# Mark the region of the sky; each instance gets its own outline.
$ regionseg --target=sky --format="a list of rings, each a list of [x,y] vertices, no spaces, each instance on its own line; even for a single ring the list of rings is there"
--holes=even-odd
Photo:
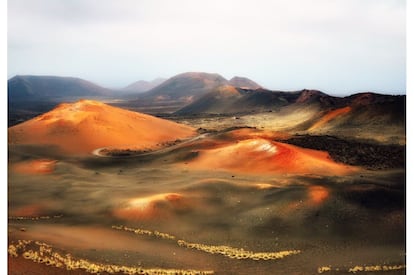
[[[228,79],[236,75],[248,77],[268,89],[281,90],[317,89],[331,94],[342,95],[366,91],[395,94],[406,94],[406,0],[213,0],[206,1],[190,0],[8,0],[7,13],[7,73],[8,79],[18,74],[73,76],[89,80],[105,87],[114,88],[124,87],[138,80],[150,80],[160,77],[168,78],[180,73],[194,71],[217,73]]]

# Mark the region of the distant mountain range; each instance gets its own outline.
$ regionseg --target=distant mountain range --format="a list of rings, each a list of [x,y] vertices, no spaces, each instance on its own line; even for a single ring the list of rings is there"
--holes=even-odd
[[[8,93],[9,101],[23,101],[42,100],[40,99],[48,100],[65,97],[106,96],[111,95],[111,90],[107,89],[88,81],[79,78],[69,77],[45,76],[22,75],[18,75],[8,80]]]
[[[16,76],[8,80],[9,126],[26,120],[50,110],[61,102],[71,102],[84,98],[99,98],[116,99],[111,104],[125,108],[142,111],[141,107],[148,113],[158,113],[173,112],[177,115],[222,114],[226,115],[259,112],[277,111],[288,108],[301,108],[311,105],[317,107],[321,115],[338,109],[347,107],[351,108],[350,114],[356,115],[346,121],[352,125],[352,119],[369,119],[375,115],[398,119],[405,116],[405,96],[395,96],[370,93],[360,93],[345,97],[335,97],[316,90],[284,91],[274,91],[265,89],[250,79],[242,77],[234,77],[228,80],[218,74],[198,72],[188,72],[166,79],[157,79],[153,81],[138,81],[126,87],[121,91],[108,89],[79,78],[50,76]],[[125,97],[125,91],[136,95]]]
[[[225,85],[255,89],[261,86],[245,77],[234,77],[229,81],[218,74],[214,74],[197,72],[190,72],[177,75],[168,79],[158,78],[151,81],[139,80],[121,89],[116,90],[105,88],[83,79],[71,77],[46,76],[24,75],[18,75],[8,80],[8,98],[9,102],[35,101],[58,101],[64,98],[72,98],[76,100],[83,97],[122,97],[127,91],[130,95],[136,93],[139,99],[137,103],[153,104],[157,102],[168,101],[176,101],[188,103],[211,91],[220,86]]]
[[[261,86],[250,79],[243,77],[234,77],[229,81],[220,75],[200,72],[190,72],[177,75],[168,79],[158,78],[151,81],[140,80],[129,85],[124,88],[115,90],[102,87],[86,80],[72,77],[45,76],[25,75],[18,75],[8,80],[9,125],[11,125],[27,119],[39,114],[50,110],[59,103],[64,102],[71,102],[85,98],[118,100],[117,106],[138,110],[143,107],[143,111],[150,113],[177,111],[179,109],[223,85],[233,85],[231,86],[253,89],[259,88]]]
[[[159,85],[168,79],[162,78],[157,78],[151,81],[140,80],[133,83],[129,85],[122,89],[122,91],[134,93],[139,93],[146,92]]]
[[[229,81],[220,75],[216,74],[200,72],[187,72],[175,76],[167,80],[160,85],[140,95],[135,103],[139,105],[152,104],[171,102],[171,103],[185,105],[194,101],[200,98],[204,95],[224,85],[230,85],[238,87],[243,87],[253,89],[260,87],[257,83],[247,78],[239,77],[234,77]]]
[[[323,110],[330,110],[349,106],[355,109],[362,107],[367,108],[374,105],[378,106],[389,107],[396,113],[401,113],[402,109],[398,110],[392,107],[394,105],[402,107],[405,102],[405,96],[399,96],[385,95],[368,92],[355,94],[347,97],[339,97],[331,96],[320,91],[303,89],[305,90],[288,92],[284,91],[273,91],[260,88],[258,89],[237,88],[232,86],[222,86],[206,94],[199,99],[175,112],[180,115],[199,114],[231,114],[270,111],[276,111],[283,107],[294,106],[314,105]]]
[[[181,107],[198,99],[205,94],[223,85],[229,84],[227,80],[218,74],[203,73],[197,72],[190,72],[177,75],[167,80],[160,85],[146,92],[139,95],[137,100],[129,103],[132,105],[140,106],[165,105],[174,105]]]

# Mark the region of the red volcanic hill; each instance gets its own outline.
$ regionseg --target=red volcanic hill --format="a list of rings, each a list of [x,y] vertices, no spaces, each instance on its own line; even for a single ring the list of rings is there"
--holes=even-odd
[[[153,149],[158,147],[162,143],[192,136],[196,133],[193,128],[170,121],[144,114],[113,107],[97,101],[87,100],[81,100],[77,102],[69,104],[61,104],[51,111],[8,129],[9,144],[58,145],[65,153],[89,153],[97,148],[111,146],[128,146],[135,149]]]
[[[303,174],[330,175],[345,175],[357,171],[358,168],[334,162],[329,156],[328,152],[307,149],[279,142],[276,142],[257,137],[222,145],[216,148],[201,150],[196,158],[187,163],[187,167],[198,169],[214,169],[244,173],[248,173]]]
[[[332,111],[330,111],[323,116],[315,123],[308,129],[311,131],[320,128],[328,123],[333,120],[337,118],[339,118],[350,112],[352,110],[351,107],[347,106],[347,107],[340,108]]]

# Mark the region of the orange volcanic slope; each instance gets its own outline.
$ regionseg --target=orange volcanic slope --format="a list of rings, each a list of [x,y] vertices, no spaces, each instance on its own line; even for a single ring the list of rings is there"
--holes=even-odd
[[[145,197],[139,197],[131,199],[121,206],[113,211],[113,215],[118,218],[123,219],[131,220],[148,219],[164,217],[167,217],[170,212],[173,212],[178,209],[182,209],[186,208],[186,200],[183,195],[176,193],[163,193]]]
[[[329,175],[344,175],[358,170],[358,168],[349,166],[334,162],[329,156],[327,152],[312,150],[299,147],[283,143],[270,141],[265,139],[257,138],[240,141],[236,143],[231,143],[218,148],[204,150],[200,150],[198,156],[192,161],[187,164],[189,168],[226,170],[244,173],[267,173],[306,174]]]
[[[111,146],[129,146],[135,149],[153,149],[161,145],[160,143],[186,138],[196,134],[195,130],[190,127],[144,114],[134,112],[110,106],[100,102],[89,100],[82,100],[71,104],[61,104],[53,110],[21,124],[12,127],[8,129],[9,139],[9,143],[14,144],[50,144],[58,146],[67,153],[89,153],[97,148]]]
[[[309,130],[314,130],[321,127],[330,121],[338,117],[339,116],[349,113],[351,111],[351,107],[347,106],[348,107],[341,108],[331,111],[323,116],[323,117],[309,128]]]
[[[15,172],[25,174],[49,174],[53,172],[57,161],[56,160],[40,159],[36,159],[38,160],[25,161],[12,164],[11,169]]]

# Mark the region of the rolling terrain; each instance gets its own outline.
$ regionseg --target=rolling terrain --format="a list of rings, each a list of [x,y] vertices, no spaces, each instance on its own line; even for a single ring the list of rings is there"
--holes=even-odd
[[[49,111],[62,102],[73,102],[85,98],[103,100],[116,106],[152,114],[173,112],[192,102],[207,93],[223,85],[241,85],[248,88],[255,88],[260,86],[248,78],[240,77],[234,77],[229,81],[218,74],[214,74],[198,72],[190,72],[177,75],[168,79],[158,78],[151,81],[137,81],[121,89],[110,89],[101,87],[86,80],[72,77],[44,76],[18,75],[8,80],[8,100],[9,114],[8,125],[12,126],[32,118],[45,112]]]
[[[199,97],[220,86],[227,84],[227,80],[218,74],[214,74],[197,72],[189,72],[174,76],[163,82],[163,83],[144,93],[139,94],[136,99],[124,103],[120,103],[119,106],[141,111],[152,113],[160,112],[161,110],[169,112],[171,110],[176,110],[187,104],[192,102]]]
[[[405,95],[386,95],[371,93],[360,93],[345,97],[334,97],[315,90],[305,90],[293,92],[281,92],[258,89],[254,90],[249,90],[227,86],[222,86],[198,100],[175,112],[171,118],[185,123],[196,124],[203,128],[209,128],[209,121],[213,122],[214,127],[221,125],[221,127],[245,126],[284,131],[300,134],[327,135],[370,140],[399,144],[405,144]],[[388,126],[384,132],[384,125]]]
[[[9,274],[313,274],[404,274],[406,270],[406,226],[405,96],[382,95],[373,93],[360,93],[344,97],[334,97],[316,90],[306,90],[287,92],[267,90],[238,77],[231,83],[218,75],[205,75],[196,73],[173,78],[145,93],[145,100],[158,112],[171,111],[172,104],[188,102],[178,112],[166,114],[161,118],[120,108],[113,105],[137,109],[136,101],[109,104],[89,99],[60,104],[47,112],[8,128],[8,256]],[[151,105],[155,95],[166,96]]]
[[[222,90],[224,86],[242,87],[248,89],[253,89],[260,88],[260,85],[249,79],[244,77],[233,77],[230,81],[218,74],[199,72],[187,72],[172,77],[147,92],[137,95],[137,99],[117,104],[119,106],[134,110],[146,112],[154,114],[157,113],[168,113],[176,111],[185,106],[203,98],[206,95],[217,90]]]

